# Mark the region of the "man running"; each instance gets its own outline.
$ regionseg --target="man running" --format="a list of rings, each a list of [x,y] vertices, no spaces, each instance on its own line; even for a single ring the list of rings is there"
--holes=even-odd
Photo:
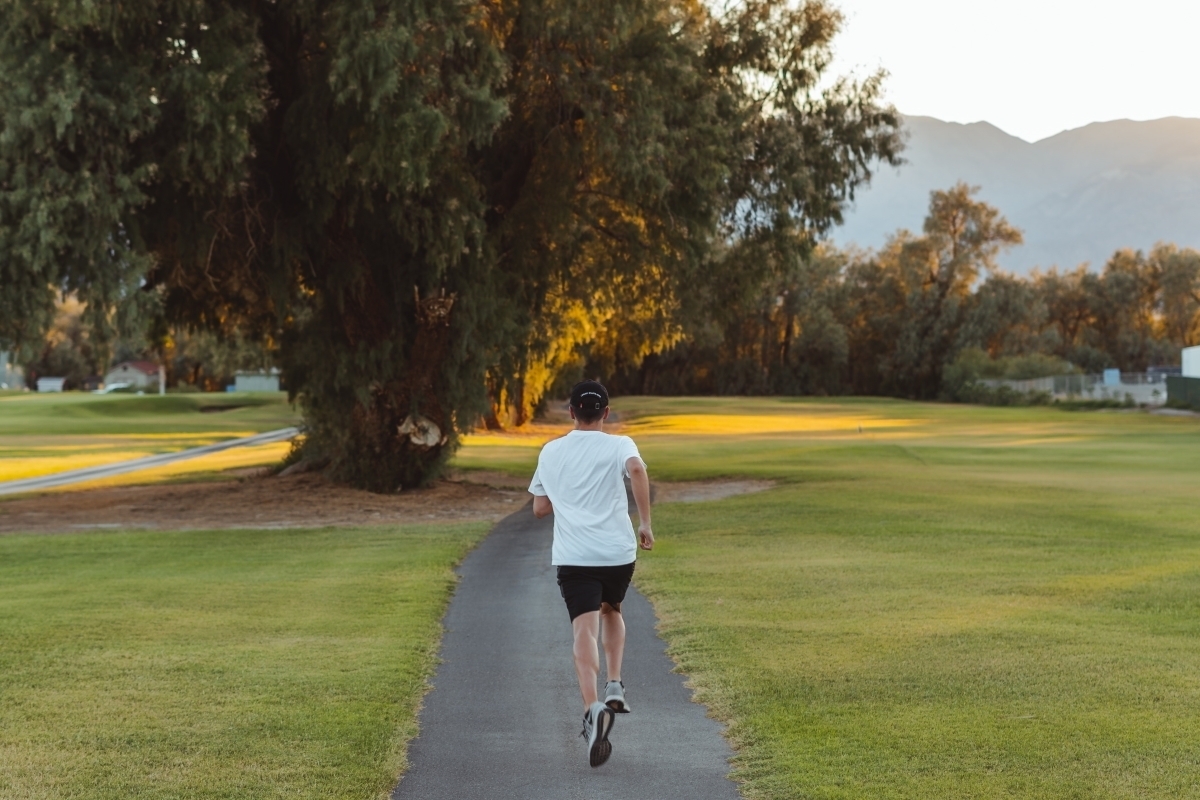
[[[634,571],[637,547],[652,550],[654,539],[651,527],[649,480],[646,468],[632,439],[602,432],[610,408],[607,390],[597,381],[582,381],[571,390],[570,411],[576,427],[565,436],[544,445],[529,490],[534,495],[533,510],[538,519],[554,513],[552,561],[574,630],[574,662],[584,707],[584,730],[591,767],[602,765],[611,753],[610,733],[616,714],[630,712],[620,675],[626,634],[620,607]],[[629,515],[624,479],[629,476],[640,522],[636,538]],[[599,670],[598,640],[602,635],[607,678],[602,702],[596,693]]]

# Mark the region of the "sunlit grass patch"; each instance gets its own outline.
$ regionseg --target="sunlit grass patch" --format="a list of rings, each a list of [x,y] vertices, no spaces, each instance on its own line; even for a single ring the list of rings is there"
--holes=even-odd
[[[235,448],[205,455],[166,465],[59,488],[53,491],[75,491],[126,485],[142,485],[168,482],[228,479],[228,471],[258,468],[266,468],[279,464],[288,453],[291,446],[290,442],[278,442],[266,444]]]
[[[861,436],[863,432],[891,432],[903,429],[907,435],[915,435],[907,429],[927,424],[925,420],[904,419],[862,414],[813,414],[797,413],[788,415],[774,414],[736,414],[714,415],[683,414],[677,415],[653,415],[634,419],[624,426],[624,432],[629,435],[667,433],[679,433],[690,435],[746,436],[750,435],[803,434],[811,436],[826,434],[839,434],[850,437]]]
[[[519,476],[531,476],[536,466],[538,455],[542,446],[551,439],[564,434],[569,430],[569,426],[535,424],[513,431],[497,432],[477,430],[464,437],[462,445],[454,456],[452,464],[459,469],[484,469],[500,471]]]
[[[158,454],[175,452],[239,437],[233,433],[228,436],[163,437],[156,440],[147,440],[142,437],[130,436],[127,441],[111,438],[105,442],[87,441],[70,444],[37,445],[23,442],[16,447],[7,447],[0,441],[0,482],[49,475],[67,471],[123,462]],[[152,482],[163,477],[198,471],[218,470],[276,463],[288,452],[289,443],[283,442],[227,450],[107,480],[118,481],[131,478],[141,482]],[[93,487],[102,484],[97,481],[87,484]]]
[[[73,453],[65,452],[59,453],[53,452],[35,455],[28,448],[21,451],[19,456],[8,453],[0,456],[0,481],[18,480],[135,459],[150,455],[152,451],[140,450],[120,450],[106,449],[102,452]]]
[[[282,394],[236,394],[144,396],[128,395],[97,396],[81,393],[66,393],[54,395],[23,394],[0,398],[0,481],[18,480],[178,451],[296,425],[300,419]],[[88,482],[87,487],[158,481],[186,474],[277,463],[287,451],[287,444],[250,448],[241,453],[215,454],[150,471],[138,472],[101,482]]]
[[[72,470],[124,462],[162,453],[169,453],[220,441],[205,436],[202,442],[190,442],[167,439],[157,446],[134,450],[97,446],[80,453],[62,452],[58,447],[45,449],[25,448],[18,451],[20,455],[10,455],[0,448],[0,482],[50,475]],[[287,441],[234,448],[120,475],[57,488],[52,491],[69,491],[73,489],[91,489],[123,485],[156,483],[204,473],[217,473],[228,470],[271,466],[279,463],[288,454],[291,444]],[[49,450],[52,455],[41,455]]]

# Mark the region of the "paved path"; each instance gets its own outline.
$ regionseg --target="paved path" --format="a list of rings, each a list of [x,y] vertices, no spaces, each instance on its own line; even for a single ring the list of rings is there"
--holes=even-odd
[[[0,483],[0,495],[36,491],[118,475],[168,464],[237,447],[265,444],[292,439],[299,433],[297,428],[292,427],[171,453],[164,453],[127,461],[68,471],[42,476]]]
[[[632,713],[618,715],[612,735],[613,757],[596,770],[587,765],[584,740],[580,736],[582,710],[571,660],[571,626],[550,565],[552,518],[536,521],[529,505],[502,521],[460,567],[461,583],[447,613],[440,666],[420,719],[421,733],[409,746],[410,769],[393,792],[392,800],[676,800],[737,800],[739,793],[726,777],[730,752],[717,724],[690,697],[654,630],[654,613],[646,600],[632,588],[622,608],[627,620],[627,646],[623,672]]]

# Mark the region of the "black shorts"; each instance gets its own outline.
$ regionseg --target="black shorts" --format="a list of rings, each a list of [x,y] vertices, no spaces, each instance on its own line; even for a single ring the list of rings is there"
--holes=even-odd
[[[557,581],[572,621],[581,614],[600,610],[602,602],[618,608],[624,598],[634,571],[636,561],[625,565],[613,566],[557,566]]]

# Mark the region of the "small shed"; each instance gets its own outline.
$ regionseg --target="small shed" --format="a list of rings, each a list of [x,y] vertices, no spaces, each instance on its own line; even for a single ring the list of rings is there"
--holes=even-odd
[[[1181,371],[1181,375],[1186,378],[1196,378],[1200,379],[1200,346],[1182,348],[1181,357],[1182,366]]]
[[[63,392],[66,379],[65,377],[39,377],[37,380],[37,390],[39,393],[48,392]]]
[[[1182,349],[1182,364],[1181,375],[1167,377],[1168,405],[1179,408],[1190,408],[1200,412],[1200,346]]]
[[[237,372],[235,377],[234,392],[280,392],[280,381],[277,369],[270,372]]]
[[[140,389],[145,389],[151,386],[157,386],[159,379],[159,364],[149,361],[126,361],[116,365],[104,375],[104,385],[109,386],[116,384],[123,384]]]

